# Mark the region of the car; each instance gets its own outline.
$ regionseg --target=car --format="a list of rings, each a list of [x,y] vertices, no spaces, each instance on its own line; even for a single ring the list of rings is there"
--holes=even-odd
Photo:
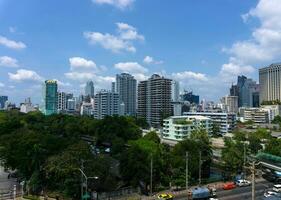
[[[275,192],[280,193],[281,191],[281,184],[276,184],[278,185],[274,185],[272,190]]]
[[[158,194],[158,199],[161,200],[173,200],[173,195],[167,193],[163,193],[159,195]]]
[[[264,193],[264,197],[268,198],[267,197],[278,195],[277,194],[277,192],[271,191],[267,191]]]
[[[226,190],[230,190],[236,188],[236,186],[234,182],[227,182],[229,183],[225,183],[223,186],[223,189]]]
[[[238,180],[236,181],[236,185],[240,187],[246,186],[250,186],[251,184],[251,182],[247,180],[243,179]]]
[[[219,200],[216,198],[211,198],[208,200]]]

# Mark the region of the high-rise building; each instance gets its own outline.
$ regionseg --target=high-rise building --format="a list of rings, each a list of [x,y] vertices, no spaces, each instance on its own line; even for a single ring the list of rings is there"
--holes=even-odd
[[[259,86],[256,82],[251,79],[247,78],[248,77],[241,75],[243,76],[238,76],[238,78],[237,85],[232,85],[232,87],[230,89],[230,96],[238,96],[238,107],[258,107],[259,105],[259,101],[257,101],[257,96],[259,96],[260,87]]]
[[[117,74],[116,77],[116,91],[119,95],[120,100],[121,104],[123,101],[124,105],[124,114],[126,115],[135,116],[136,114],[136,87],[137,82],[135,78],[131,75],[127,73],[123,73],[121,74]]]
[[[221,101],[226,107],[226,111],[232,113],[237,113],[238,111],[238,96],[226,96],[224,97],[223,97]]]
[[[94,102],[94,117],[97,119],[102,119],[106,116],[119,115],[120,103],[119,96],[117,93],[113,93],[109,91],[102,90],[95,95]]]
[[[43,110],[42,110],[45,115],[49,115],[57,113],[58,98],[57,87],[57,82],[54,80],[46,80],[43,86]]]
[[[180,94],[179,82],[174,80],[173,79],[171,87],[172,95],[172,102],[176,102],[180,101],[180,96],[179,92]]]
[[[172,112],[171,95],[171,84],[172,80],[160,76],[154,73],[149,79],[145,81],[141,81],[138,86],[138,116],[143,118],[153,127],[160,127],[163,119],[167,118],[167,117],[171,116]]]
[[[270,101],[281,100],[281,63],[274,63],[276,64],[271,64],[270,66],[259,69],[259,76],[260,90],[261,88],[260,95],[260,103],[261,103],[265,101]]]
[[[90,96],[88,97],[94,98],[94,85],[93,81],[89,81],[86,83],[85,90],[85,96]]]
[[[191,103],[189,104],[199,104],[199,97],[198,95],[194,95],[192,91],[190,92],[186,91],[185,90],[183,94],[181,94],[181,97],[182,101],[187,101]]]
[[[58,92],[58,112],[65,111],[67,107],[67,94],[64,92]]]
[[[4,109],[5,107],[5,102],[8,101],[8,96],[0,96],[0,109]]]

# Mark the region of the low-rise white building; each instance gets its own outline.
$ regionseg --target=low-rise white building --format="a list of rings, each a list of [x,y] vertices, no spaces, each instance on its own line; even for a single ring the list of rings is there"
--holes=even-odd
[[[201,129],[206,131],[207,133],[211,133],[211,119],[207,117],[201,116],[172,116],[164,120],[163,124],[163,128],[162,135],[163,139],[180,141],[185,139],[189,137],[192,132],[192,131]]]

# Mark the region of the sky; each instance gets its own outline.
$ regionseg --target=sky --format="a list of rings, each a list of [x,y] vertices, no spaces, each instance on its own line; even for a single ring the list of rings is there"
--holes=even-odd
[[[0,95],[8,95],[11,102],[22,103],[26,97],[30,97],[34,103],[40,103],[42,96],[42,82],[47,79],[54,79],[58,81],[60,91],[71,92],[77,95],[82,94],[86,80],[94,80],[96,91],[102,89],[110,89],[111,82],[114,81],[117,73],[127,72],[133,74],[138,81],[144,80],[156,73],[175,80],[179,81],[181,90],[191,90],[202,99],[218,101],[222,96],[227,95],[231,84],[236,82],[237,76],[243,74],[258,81],[258,69],[273,63],[281,61],[281,0],[58,0],[0,0]]]

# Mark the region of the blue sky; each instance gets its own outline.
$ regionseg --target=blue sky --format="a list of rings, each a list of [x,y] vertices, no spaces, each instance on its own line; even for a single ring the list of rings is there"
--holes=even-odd
[[[46,79],[58,79],[60,91],[72,92],[77,95],[83,92],[83,84],[90,79],[94,81],[97,89],[108,88],[116,73],[127,72],[132,73],[139,80],[143,80],[155,72],[179,81],[182,89],[192,90],[203,98],[217,101],[221,96],[226,95],[232,82],[236,81],[237,75],[244,74],[258,80],[258,68],[280,60],[281,48],[281,20],[279,0],[152,0],[16,0],[0,0],[0,94],[9,96],[11,101],[19,103],[30,96],[35,103],[40,103],[42,81]]]

